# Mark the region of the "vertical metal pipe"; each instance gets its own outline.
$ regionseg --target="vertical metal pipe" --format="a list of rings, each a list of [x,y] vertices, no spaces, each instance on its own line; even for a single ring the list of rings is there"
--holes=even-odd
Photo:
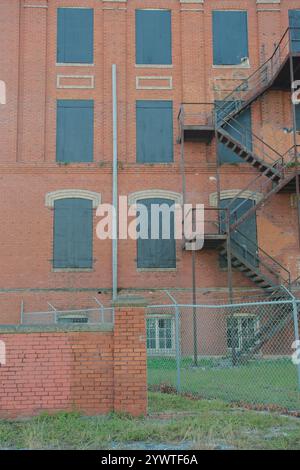
[[[180,313],[178,305],[175,305],[175,342],[176,364],[176,372],[177,370],[176,379],[176,389],[179,394],[181,390],[181,368],[180,370],[181,362],[180,341]]]
[[[194,248],[192,251],[192,277],[193,305],[193,338],[194,360],[194,365],[197,366],[198,364],[198,341],[197,320],[197,310],[196,305],[197,301],[196,296],[196,252]]]
[[[231,243],[230,220],[230,209],[226,208],[226,228],[227,238],[226,242],[227,262],[228,289],[229,299],[229,303],[232,304],[233,302],[232,276],[232,264]],[[237,362],[235,344],[235,338],[233,334],[233,326],[232,328],[232,349],[231,353],[232,357],[232,363],[234,367]],[[234,313],[233,311],[230,318],[232,322],[234,318]]]
[[[216,105],[214,105],[214,108],[212,112],[213,114],[213,119],[215,131],[216,152],[216,178],[217,198],[217,207],[220,208],[221,194],[221,183],[220,166],[220,162],[218,150],[218,135],[217,131],[218,123],[218,118]]]
[[[181,141],[180,160],[180,165],[182,181],[182,188],[183,206],[183,208],[186,202],[186,183],[185,166],[184,145],[184,118],[185,120],[184,111],[184,107],[182,104],[181,110],[179,126],[180,126],[180,137]]]
[[[231,247],[231,243],[230,222],[230,209],[226,209],[226,227],[227,239],[226,241],[227,245],[226,249],[227,253],[227,260],[228,280],[228,284],[229,302],[231,303],[233,302],[233,298],[232,277],[232,262]]]
[[[117,68],[114,63],[112,66],[112,103],[113,133],[113,179],[112,183],[113,189],[113,205],[114,211],[112,223],[112,296],[114,300],[117,298],[118,286],[118,120],[117,97]]]

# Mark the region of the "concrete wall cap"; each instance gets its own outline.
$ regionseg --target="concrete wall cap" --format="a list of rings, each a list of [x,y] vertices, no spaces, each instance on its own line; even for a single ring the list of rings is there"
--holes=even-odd
[[[83,325],[69,324],[59,325],[55,324],[51,325],[0,325],[0,334],[24,334],[45,333],[58,332],[62,333],[77,332],[113,332],[113,323],[102,323],[104,324],[95,325],[81,324]]]

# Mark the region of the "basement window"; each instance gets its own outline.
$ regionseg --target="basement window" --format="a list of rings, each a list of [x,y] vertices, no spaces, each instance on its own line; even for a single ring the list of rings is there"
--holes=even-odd
[[[88,317],[84,315],[64,315],[58,317],[58,323],[78,324],[84,324],[88,323]]]
[[[229,350],[235,349],[236,351],[240,351],[244,347],[248,345],[254,345],[256,340],[255,337],[257,333],[259,326],[259,321],[256,316],[248,315],[239,315],[232,317],[227,318],[227,346]]]
[[[247,11],[240,11],[232,10],[230,11],[213,11],[213,64],[223,66],[249,66],[248,38]]]
[[[165,315],[163,316],[152,316],[147,318],[147,348],[148,354],[157,355],[173,355],[175,352],[175,325],[174,318]]]

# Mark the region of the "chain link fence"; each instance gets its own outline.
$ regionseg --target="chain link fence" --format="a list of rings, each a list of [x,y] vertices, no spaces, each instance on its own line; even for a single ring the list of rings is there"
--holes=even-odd
[[[209,399],[219,399],[232,402],[271,406],[300,411],[300,362],[299,337],[299,320],[300,302],[295,299],[269,302],[261,302],[220,305],[154,305],[147,308],[147,316],[148,385],[150,390],[176,392]]]
[[[114,323],[114,309],[111,305],[110,295],[101,295],[94,292],[81,292],[78,290],[68,292],[62,291],[31,291],[23,292],[21,289],[14,292],[5,292],[0,293],[1,325],[5,325],[46,326],[65,323],[78,323],[96,325],[107,323]]]

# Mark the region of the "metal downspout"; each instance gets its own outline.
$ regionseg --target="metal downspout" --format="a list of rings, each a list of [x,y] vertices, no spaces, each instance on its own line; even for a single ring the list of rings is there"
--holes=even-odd
[[[117,68],[114,63],[112,66],[112,107],[113,129],[113,171],[112,175],[113,179],[112,183],[113,191],[112,197],[113,201],[113,205],[114,211],[112,223],[112,296],[114,301],[117,297],[118,287],[118,120],[117,97]]]

